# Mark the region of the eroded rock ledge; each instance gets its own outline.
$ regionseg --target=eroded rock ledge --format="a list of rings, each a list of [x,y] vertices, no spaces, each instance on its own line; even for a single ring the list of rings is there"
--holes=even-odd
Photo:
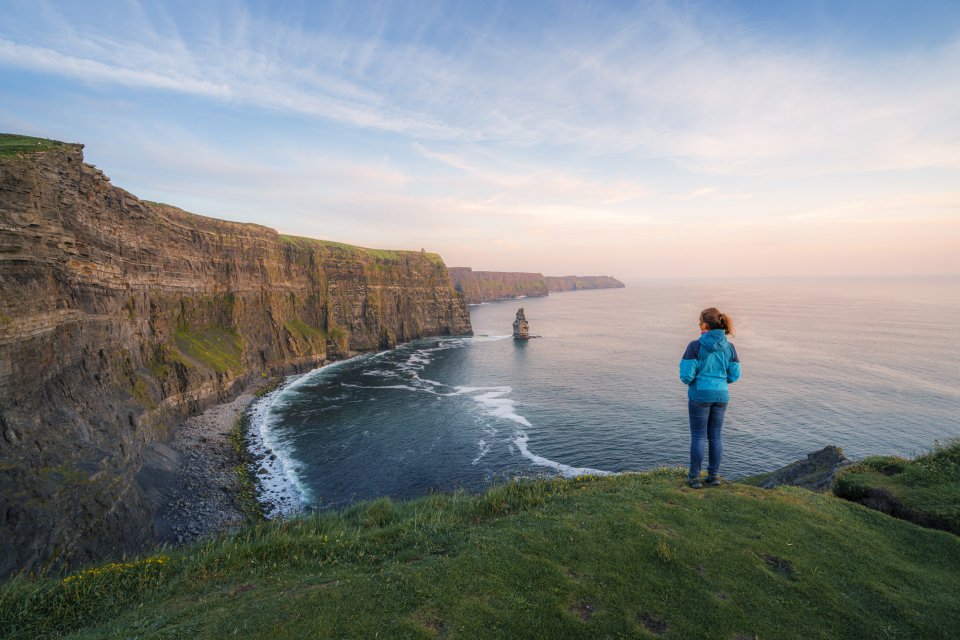
[[[465,299],[452,288],[441,257],[423,252],[383,251],[281,235],[266,227],[212,219],[140,199],[114,186],[98,169],[83,162],[82,145],[58,145],[41,151],[0,156],[0,548],[0,574],[61,566],[137,549],[152,538],[150,509],[136,478],[145,444],[161,439],[177,421],[215,402],[228,401],[249,379],[314,368],[327,360],[427,336],[468,334],[471,330]]]

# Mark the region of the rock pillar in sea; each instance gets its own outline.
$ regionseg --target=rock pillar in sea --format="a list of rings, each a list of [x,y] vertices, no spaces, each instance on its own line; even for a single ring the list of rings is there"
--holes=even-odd
[[[516,339],[529,339],[529,324],[525,316],[524,309],[520,308],[517,312],[515,320],[513,324],[513,337]]]

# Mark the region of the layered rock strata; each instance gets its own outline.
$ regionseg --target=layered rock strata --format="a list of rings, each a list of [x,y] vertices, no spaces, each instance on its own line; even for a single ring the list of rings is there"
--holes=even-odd
[[[609,276],[563,276],[559,277],[545,276],[545,282],[547,287],[550,292],[556,292],[592,289],[623,288],[626,287],[621,281]]]
[[[546,296],[551,292],[614,288],[624,288],[624,284],[615,278],[608,276],[544,276],[540,273],[522,272],[475,271],[469,267],[449,267],[449,273],[452,286],[466,297],[468,304],[476,304],[487,301],[511,299],[522,297],[539,297]]]
[[[516,272],[476,271],[469,267],[449,267],[449,273],[452,286],[464,295],[469,304],[476,304],[486,301],[524,297],[539,297],[548,295],[547,286],[543,275],[539,273]]]
[[[152,538],[150,504],[136,479],[146,444],[163,439],[173,424],[211,403],[229,400],[250,378],[306,370],[351,353],[379,349],[424,336],[471,333],[465,299],[451,288],[448,272],[440,256],[423,252],[381,251],[281,235],[266,227],[205,218],[165,205],[145,202],[114,186],[99,170],[83,162],[82,145],[57,145],[45,151],[0,155],[0,549],[0,574],[57,567],[138,549]]]

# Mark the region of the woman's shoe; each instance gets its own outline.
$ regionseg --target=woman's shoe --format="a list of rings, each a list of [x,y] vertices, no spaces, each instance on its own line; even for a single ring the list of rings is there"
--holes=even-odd
[[[710,477],[708,476],[705,481],[708,486],[720,486],[721,482],[719,478],[720,477]]]
[[[701,489],[703,486],[699,478],[695,479],[691,479],[688,483],[691,488],[696,489]]]

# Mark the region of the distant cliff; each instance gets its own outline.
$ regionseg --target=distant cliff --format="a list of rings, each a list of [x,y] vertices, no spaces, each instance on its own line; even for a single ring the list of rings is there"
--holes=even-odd
[[[486,301],[516,298],[523,296],[533,297],[546,296],[551,292],[570,291],[588,289],[623,288],[625,284],[609,276],[564,276],[560,277],[544,276],[540,273],[516,272],[476,271],[469,267],[449,267],[449,273],[452,286],[464,295],[468,303],[475,304]]]
[[[82,147],[0,135],[0,549],[0,576],[24,568],[57,567],[136,548],[151,538],[149,506],[136,480],[144,444],[163,437],[180,418],[214,402],[228,399],[249,378],[311,369],[334,357],[387,347],[423,336],[471,333],[465,299],[453,290],[442,258],[431,253],[375,250],[282,235],[269,228],[202,217],[169,206],[145,202],[116,187],[99,170],[83,162]]]
[[[449,271],[451,283],[455,289],[464,295],[468,303],[473,304],[485,301],[514,298],[525,296],[531,297],[548,295],[547,286],[543,275],[539,273],[515,272],[474,271],[469,267],[449,267]]]
[[[621,281],[609,276],[564,276],[560,277],[546,276],[545,279],[547,287],[550,292],[572,291],[577,290],[591,289],[624,288],[625,286]]]

